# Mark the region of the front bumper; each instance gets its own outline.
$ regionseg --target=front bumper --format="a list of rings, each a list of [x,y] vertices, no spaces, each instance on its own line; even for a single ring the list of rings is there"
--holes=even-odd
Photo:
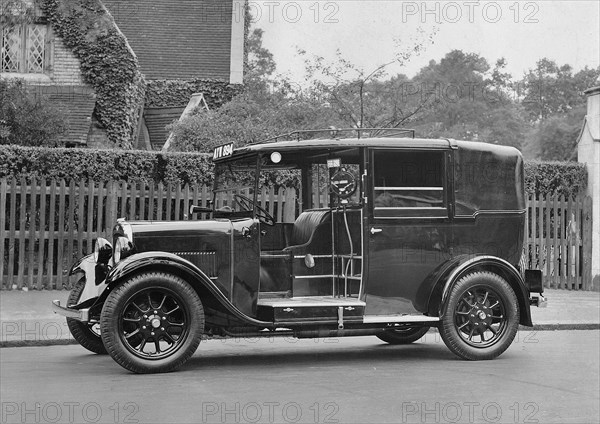
[[[77,309],[70,308],[61,306],[60,300],[54,300],[52,303],[53,312],[64,316],[68,318],[72,318],[84,322],[89,322],[89,308]]]

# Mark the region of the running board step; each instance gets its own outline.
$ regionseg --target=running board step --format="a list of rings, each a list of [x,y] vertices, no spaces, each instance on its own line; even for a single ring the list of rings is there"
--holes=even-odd
[[[364,324],[374,324],[397,323],[425,322],[439,322],[440,318],[436,317],[432,317],[421,315],[367,315],[369,316],[364,316],[363,321]]]
[[[259,320],[268,321],[276,323],[287,323],[287,324],[312,322],[317,323],[337,323],[338,327],[342,328],[345,321],[350,322],[361,323],[363,316],[366,303],[356,299],[325,297],[295,297],[297,298],[281,299],[268,298],[259,300],[257,310],[257,316]]]

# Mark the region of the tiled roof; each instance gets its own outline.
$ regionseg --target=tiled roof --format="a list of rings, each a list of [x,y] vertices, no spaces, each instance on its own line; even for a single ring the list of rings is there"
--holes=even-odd
[[[90,128],[92,114],[95,106],[96,98],[94,91],[90,88],[85,86],[39,86],[41,93],[55,106],[65,112],[69,126],[68,134],[64,137],[65,145],[86,145],[87,139]]]
[[[220,79],[228,81],[230,76],[231,29],[232,17],[232,0],[102,0],[113,16],[119,28],[125,36],[138,58],[142,72],[147,79],[178,79],[209,78]]]
[[[164,107],[166,108],[146,108],[144,111],[144,118],[153,150],[161,150],[161,149],[166,141],[169,134],[165,127],[180,117],[185,107],[176,107],[170,108]]]

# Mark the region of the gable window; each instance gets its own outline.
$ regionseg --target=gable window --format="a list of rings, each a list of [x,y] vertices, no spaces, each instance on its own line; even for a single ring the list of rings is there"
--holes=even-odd
[[[39,24],[25,24],[8,27],[2,29],[0,50],[1,54],[1,71],[15,73],[44,73],[47,60],[47,38],[48,34],[47,25]]]
[[[447,206],[444,185],[444,153],[435,151],[375,150],[373,156],[374,179],[373,184],[373,209],[375,217],[436,216],[447,216]]]

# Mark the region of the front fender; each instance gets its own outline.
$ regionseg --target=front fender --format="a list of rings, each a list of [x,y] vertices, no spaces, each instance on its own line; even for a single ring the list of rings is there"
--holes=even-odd
[[[199,293],[203,291],[207,291],[231,314],[244,322],[249,324],[263,327],[268,326],[272,326],[272,323],[258,320],[248,316],[242,312],[226,297],[221,289],[204,272],[189,261],[169,252],[153,251],[147,251],[130,256],[118,263],[109,273],[106,279],[106,283],[108,288],[104,297],[106,297],[108,291],[128,277],[150,269],[156,269],[167,272],[171,271],[183,276],[188,283]]]
[[[510,285],[514,291],[518,300],[520,312],[520,324],[527,326],[532,326],[531,314],[529,302],[529,292],[518,270],[511,264],[500,257],[482,255],[482,256],[463,255],[452,259],[443,267],[443,271],[438,274],[436,283],[429,298],[428,309],[429,313],[438,314],[441,316],[446,312],[447,302],[452,287],[465,275],[470,272],[478,270],[485,270],[493,272],[503,277]]]
[[[107,286],[103,282],[98,280],[99,273],[97,269],[98,265],[97,265],[93,254],[91,254],[81,258],[73,264],[69,272],[70,277],[78,273],[83,273],[85,276],[85,286],[82,292],[77,305],[73,307],[78,308],[88,305],[92,299],[98,298],[103,293]],[[70,307],[74,305],[66,305]]]

